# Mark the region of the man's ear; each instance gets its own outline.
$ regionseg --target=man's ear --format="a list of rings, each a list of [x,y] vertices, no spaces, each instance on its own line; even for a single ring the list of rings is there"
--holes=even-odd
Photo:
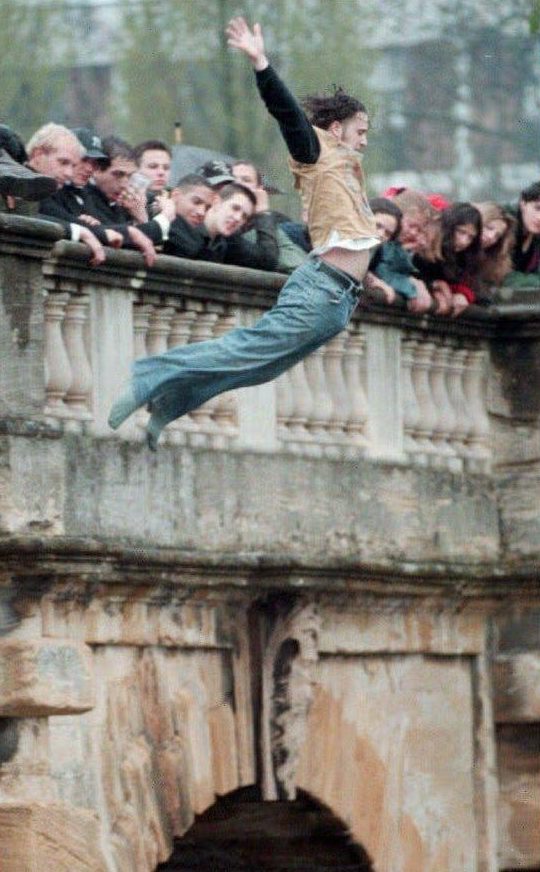
[[[341,141],[343,133],[343,127],[342,122],[337,120],[333,120],[327,129],[336,140]]]

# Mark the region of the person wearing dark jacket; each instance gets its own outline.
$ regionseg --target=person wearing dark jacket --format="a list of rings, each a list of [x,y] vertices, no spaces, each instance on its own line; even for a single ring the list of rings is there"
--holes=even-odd
[[[529,186],[521,192],[517,216],[516,241],[512,255],[514,270],[521,273],[540,275],[540,180]]]
[[[219,263],[233,264],[272,271],[276,267],[279,253],[276,239],[275,222],[273,216],[265,209],[258,211],[258,199],[251,190],[243,185],[230,182],[218,192],[213,192],[213,201],[200,228],[191,227],[185,220],[177,219],[170,224],[168,240],[164,243],[164,252],[168,254]],[[248,219],[252,220],[252,225],[256,232],[256,242],[250,242],[242,236],[241,231]]]

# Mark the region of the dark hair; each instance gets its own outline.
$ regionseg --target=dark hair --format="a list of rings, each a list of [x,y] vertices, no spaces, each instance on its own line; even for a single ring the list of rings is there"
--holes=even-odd
[[[171,158],[172,152],[168,145],[162,141],[156,140],[147,140],[140,143],[134,147],[133,152],[135,159],[138,165],[144,153],[149,150],[158,150],[166,152]]]
[[[235,182],[233,183],[227,183],[218,193],[221,200],[226,201],[236,194],[239,193],[243,194],[248,197],[253,206],[257,206],[257,201],[256,196],[252,190],[246,186]]]
[[[537,201],[540,201],[540,180],[530,185],[521,191],[519,205],[517,212],[517,220],[515,246],[513,252],[513,265],[516,270],[524,272],[528,272],[531,258],[531,251],[523,252],[523,244],[528,234],[523,219],[521,204]]]
[[[245,159],[247,160],[238,159],[229,165],[231,172],[236,167],[242,165],[252,166],[256,173],[257,182],[258,186],[261,186],[263,181],[262,174],[256,165],[252,161]]]
[[[196,173],[189,173],[180,178],[174,186],[174,189],[185,190],[196,187],[203,187],[213,191],[213,187],[207,179]]]
[[[396,229],[392,235],[390,240],[396,240],[399,236],[401,231],[402,211],[396,203],[389,199],[384,197],[377,197],[369,199],[369,204],[373,213],[386,214],[396,218]]]
[[[135,161],[134,151],[132,147],[127,141],[115,136],[110,136],[102,140],[103,151],[107,156],[107,160],[101,161],[103,169],[107,169],[115,158],[122,158],[126,160]]]
[[[471,279],[478,271],[481,249],[482,219],[481,214],[475,206],[468,202],[457,202],[441,212],[440,227],[440,258],[444,263],[447,282],[458,282],[467,277]],[[476,231],[476,236],[468,247],[464,251],[456,252],[454,248],[454,235],[457,228],[465,224],[472,224]]]
[[[539,181],[532,184],[521,192],[520,196],[520,200],[525,202],[529,202],[533,201],[540,200],[540,181]]]
[[[303,106],[312,124],[317,127],[327,130],[333,121],[343,121],[353,117],[357,112],[367,113],[365,105],[360,101],[349,95],[340,87],[334,86],[334,92],[333,96],[314,95],[308,96],[303,102]]]

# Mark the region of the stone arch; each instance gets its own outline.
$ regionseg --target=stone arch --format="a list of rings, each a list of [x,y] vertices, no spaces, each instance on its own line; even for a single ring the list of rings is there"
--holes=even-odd
[[[194,824],[181,839],[176,840],[172,857],[158,868],[158,872],[255,872],[281,872],[294,868],[295,872],[315,872],[334,869],[338,872],[373,872],[374,868],[367,851],[353,842],[345,824],[335,816],[331,810],[303,791],[299,791],[296,800],[262,801],[259,789],[255,786],[241,789],[218,799],[213,806],[197,818]]]

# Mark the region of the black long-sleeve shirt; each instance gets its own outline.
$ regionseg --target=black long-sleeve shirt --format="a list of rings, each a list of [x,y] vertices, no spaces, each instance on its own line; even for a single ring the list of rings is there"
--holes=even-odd
[[[127,229],[128,225],[137,227],[151,239],[154,244],[159,245],[163,242],[163,232],[161,226],[153,219],[138,224],[131,214],[118,203],[110,202],[96,185],[88,184],[83,189],[67,183],[53,195],[40,202],[39,211],[43,217],[54,218],[61,222],[69,222],[90,228],[102,244],[108,245],[106,229],[114,230],[122,234],[126,248],[135,248]],[[100,225],[89,225],[80,219],[81,213],[90,215],[101,221]]]
[[[277,121],[291,157],[299,163],[310,164],[316,163],[320,154],[320,143],[312,125],[303,109],[272,67],[268,66],[262,71],[256,72],[256,81],[262,99],[268,111]]]

